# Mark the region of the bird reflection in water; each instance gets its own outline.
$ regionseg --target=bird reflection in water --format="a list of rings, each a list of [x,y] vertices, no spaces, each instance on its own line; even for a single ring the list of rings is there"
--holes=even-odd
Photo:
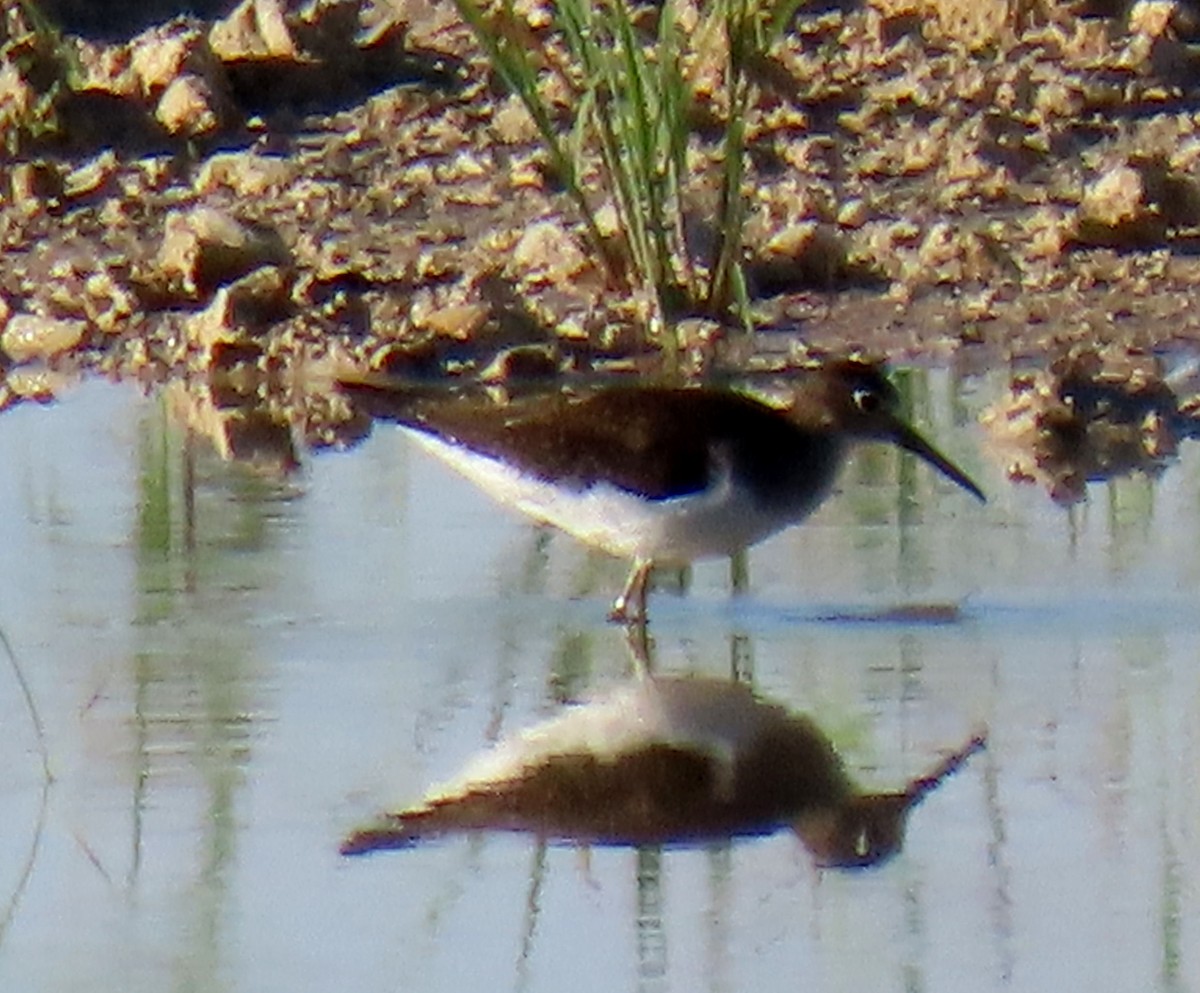
[[[649,676],[626,683],[589,703],[576,706],[482,753],[450,782],[431,790],[419,805],[385,816],[345,838],[340,850],[347,855],[412,846],[422,841],[460,832],[519,831],[552,841],[608,845],[685,845],[793,829],[819,867],[865,867],[881,863],[901,848],[907,814],[986,742],[980,733],[946,756],[933,770],[893,793],[860,793],[827,737],[811,719],[759,698],[743,685],[714,679]]]

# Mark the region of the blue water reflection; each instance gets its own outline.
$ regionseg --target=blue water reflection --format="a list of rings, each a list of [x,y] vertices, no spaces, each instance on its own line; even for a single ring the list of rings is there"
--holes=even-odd
[[[340,836],[381,806],[411,801],[485,744],[628,674],[623,639],[601,619],[625,569],[513,518],[386,429],[349,454],[321,454],[285,481],[225,462],[169,420],[164,402],[105,384],[84,385],[53,408],[24,407],[0,416],[0,519],[6,567],[0,575],[0,621],[39,706],[54,779],[28,884],[20,884],[35,839],[42,783],[37,744],[11,667],[0,663],[0,921],[0,989],[93,991],[516,990],[971,989],[1178,990],[1200,985],[1198,739],[1200,614],[1197,610],[1199,461],[1191,448],[1155,483],[1136,477],[1092,488],[1089,502],[1064,512],[1033,487],[1010,487],[970,423],[998,383],[912,373],[917,417],[993,494],[983,509],[885,451],[864,452],[816,518],[750,552],[747,593],[731,598],[726,563],[695,566],[681,595],[657,594],[652,611],[662,671],[738,676],[821,723],[860,782],[881,789],[904,783],[980,723],[990,727],[989,748],[913,813],[903,853],[871,873],[819,873],[788,836],[681,851],[545,849],[519,836],[461,840],[349,864],[335,853]],[[939,623],[887,618],[904,604],[950,605]]]

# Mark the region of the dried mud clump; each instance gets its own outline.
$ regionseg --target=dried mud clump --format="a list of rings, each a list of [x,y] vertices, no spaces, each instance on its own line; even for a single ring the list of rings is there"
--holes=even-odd
[[[1084,498],[1086,483],[1140,472],[1155,476],[1175,457],[1180,440],[1198,435],[1194,401],[1182,401],[1164,375],[1160,359],[1143,353],[1076,349],[1054,361],[1046,371],[1014,377],[1009,395],[981,418],[998,452],[1009,462],[1009,477],[1017,481],[1041,483],[1057,502],[1069,504]]]
[[[326,109],[357,102],[391,84],[425,78],[451,83],[456,72],[446,57],[409,50],[401,23],[369,18],[366,3],[323,0],[301,5],[280,0],[244,0],[223,18],[209,23],[187,15],[148,28],[126,42],[62,36],[43,19],[31,21],[21,4],[4,7],[8,57],[0,71],[0,123],[10,145],[76,153],[115,142],[137,149],[184,147],[184,142],[210,141],[243,132],[250,116],[264,111]]]
[[[163,292],[177,291],[182,298],[195,299],[206,297],[217,287],[235,280],[263,266],[287,266],[291,260],[288,251],[276,231],[243,222],[232,214],[207,207],[200,207],[185,211],[171,212],[165,219],[163,240],[158,255],[157,273],[164,282]]]
[[[1169,157],[1137,155],[1128,162],[1109,167],[1085,187],[1077,212],[1073,238],[1077,245],[1127,249],[1150,248],[1167,244],[1173,232],[1194,230],[1200,223],[1200,185],[1187,173],[1174,168]]]
[[[87,325],[83,320],[56,318],[39,314],[21,313],[7,317],[0,338],[0,346],[8,358],[18,364],[47,359],[68,352],[79,344],[87,332]]]

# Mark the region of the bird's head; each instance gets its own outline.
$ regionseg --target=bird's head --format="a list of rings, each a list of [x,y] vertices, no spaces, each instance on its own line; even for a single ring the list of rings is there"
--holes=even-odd
[[[902,417],[900,394],[884,374],[880,365],[858,359],[838,359],[826,363],[817,370],[797,400],[795,411],[800,422],[841,433],[850,439],[889,442],[917,455],[958,485],[982,501],[986,499],[980,487],[961,469],[940,452]]]
[[[811,812],[797,821],[794,828],[811,855],[816,866],[823,868],[865,868],[883,863],[899,851],[903,844],[906,816],[914,803],[903,793],[859,795],[838,807]]]

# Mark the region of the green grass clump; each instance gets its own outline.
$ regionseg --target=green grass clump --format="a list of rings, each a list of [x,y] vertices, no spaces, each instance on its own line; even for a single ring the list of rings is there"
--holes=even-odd
[[[12,65],[25,86],[26,100],[15,100],[0,118],[4,149],[10,156],[18,154],[27,144],[59,132],[61,125],[59,110],[61,103],[78,76],[78,69],[73,53],[54,24],[33,0],[20,0],[12,4],[5,4],[0,12],[0,66]]]
[[[536,125],[555,174],[578,207],[591,248],[618,289],[644,296],[650,306],[649,335],[667,343],[674,316],[700,311],[750,327],[749,305],[742,268],[742,235],[746,210],[743,190],[746,120],[755,96],[750,70],[795,13],[799,0],[757,4],[754,0],[699,0],[699,27],[687,37],[680,24],[678,0],[665,0],[658,9],[632,7],[626,0],[558,0],[549,7],[549,30],[535,34],[507,0],[456,0],[460,13],[473,30],[493,68],[523,103]],[[719,196],[708,237],[689,237],[685,196],[694,179],[689,164],[695,109],[685,70],[690,59],[721,57],[722,91],[713,95],[712,115],[721,121]],[[544,96],[547,73],[558,76],[570,97],[565,115]],[[620,238],[610,240],[603,235],[596,213],[608,201],[616,208]],[[694,39],[708,47],[703,52],[688,44]],[[702,254],[692,246],[705,243]]]

